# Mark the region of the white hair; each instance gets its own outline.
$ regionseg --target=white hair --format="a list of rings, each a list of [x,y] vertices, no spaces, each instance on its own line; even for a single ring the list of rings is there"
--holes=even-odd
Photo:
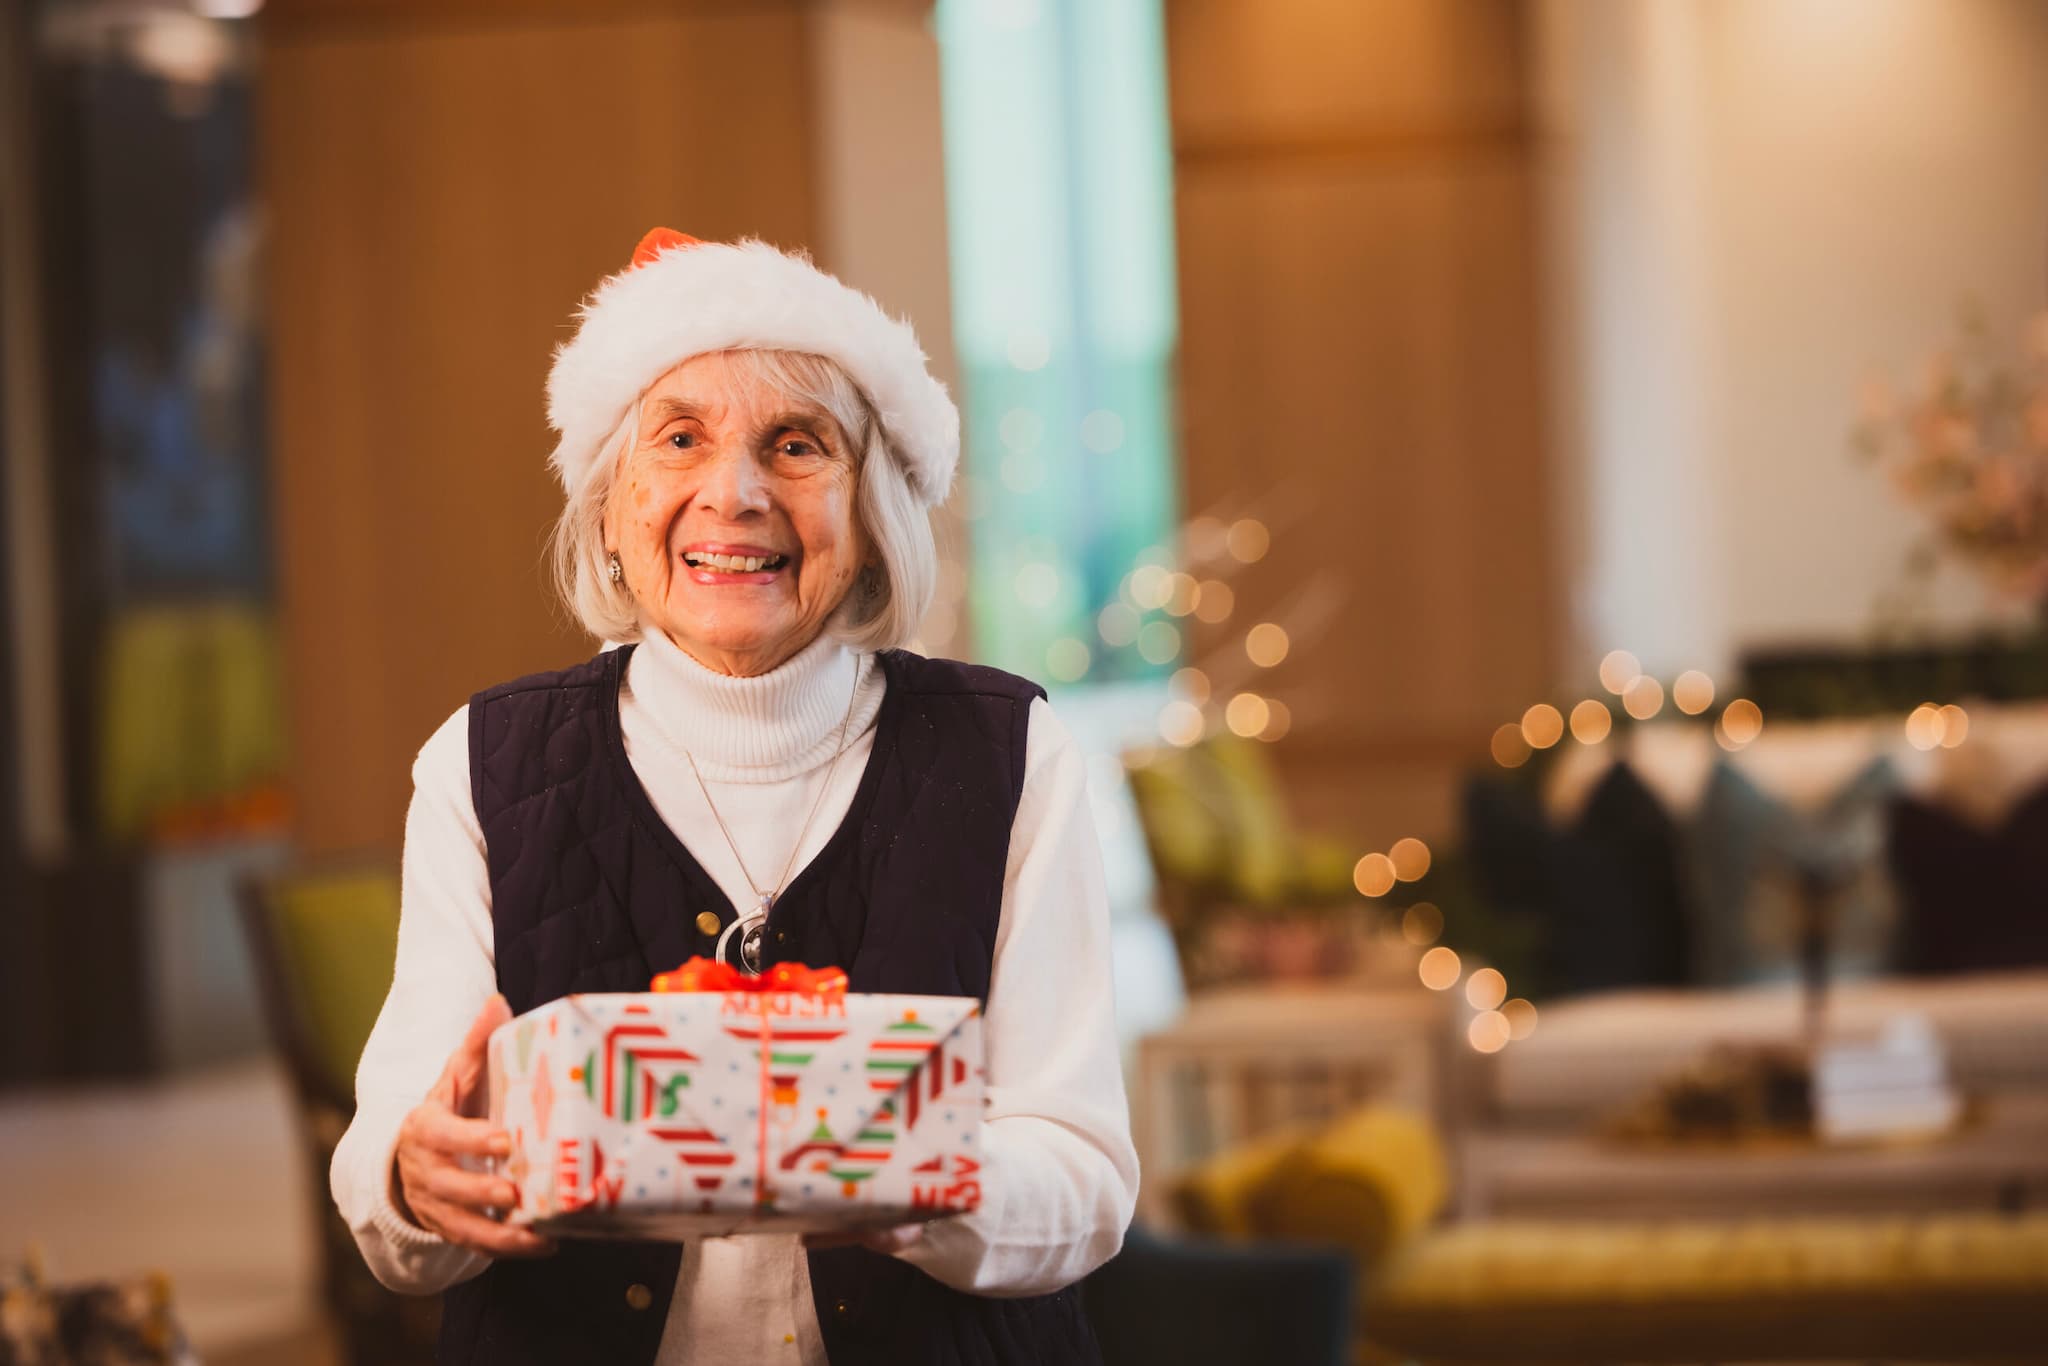
[[[855,514],[873,556],[824,629],[856,650],[873,651],[906,645],[929,609],[936,592],[937,556],[931,524],[871,403],[839,363],[804,352],[749,349],[729,353],[740,375],[771,385],[789,399],[814,405],[834,418],[856,464]],[[571,487],[550,539],[556,589],[576,619],[598,640],[625,642],[638,639],[642,631],[636,605],[625,585],[612,583],[604,527],[607,504],[640,427],[637,401]]]

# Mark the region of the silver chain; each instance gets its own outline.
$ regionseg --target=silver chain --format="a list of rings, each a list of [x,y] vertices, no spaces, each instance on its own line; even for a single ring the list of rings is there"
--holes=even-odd
[[[723,961],[726,940],[736,930],[742,930],[741,952],[744,965],[751,971],[759,971],[759,931],[775,901],[787,884],[806,837],[828,790],[837,765],[846,748],[846,736],[855,707],[861,675],[860,660],[856,655],[852,691],[833,754],[810,810],[798,834],[776,884],[773,889],[764,891],[748,870],[738,847],[714,801],[689,750],[683,752],[707,804],[747,884],[755,893],[758,902],[753,913],[740,915],[720,937],[713,955]]]

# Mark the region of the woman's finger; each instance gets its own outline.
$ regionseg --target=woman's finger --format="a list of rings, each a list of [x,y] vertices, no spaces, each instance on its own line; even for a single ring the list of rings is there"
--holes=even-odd
[[[416,1108],[407,1116],[401,1136],[401,1143],[452,1156],[460,1155],[494,1158],[510,1155],[510,1135],[489,1120],[465,1118],[440,1105],[430,1103]]]
[[[459,1111],[465,1109],[477,1092],[485,1076],[488,1044],[491,1033],[511,1018],[509,1005],[502,994],[494,994],[474,1017],[461,1042],[448,1060],[441,1078],[446,1085],[445,1098],[450,1107]]]
[[[463,1208],[427,1197],[422,1224],[452,1243],[503,1258],[530,1258],[550,1255],[557,1249],[554,1242],[527,1229],[504,1224]]]
[[[518,1197],[511,1183],[496,1175],[471,1171],[452,1165],[433,1165],[420,1172],[417,1183],[433,1199],[478,1212],[495,1209],[509,1209]]]

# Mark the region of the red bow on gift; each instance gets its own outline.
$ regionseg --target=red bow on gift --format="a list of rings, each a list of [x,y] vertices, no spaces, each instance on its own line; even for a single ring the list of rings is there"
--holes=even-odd
[[[823,995],[844,995],[849,981],[844,971],[835,967],[810,968],[799,964],[778,964],[762,975],[749,974],[726,963],[701,957],[693,957],[677,968],[654,976],[650,985],[653,992],[782,992]]]

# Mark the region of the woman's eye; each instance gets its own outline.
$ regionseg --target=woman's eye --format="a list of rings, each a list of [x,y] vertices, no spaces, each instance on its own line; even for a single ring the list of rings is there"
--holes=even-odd
[[[780,442],[777,448],[779,453],[790,456],[804,456],[818,454],[818,448],[812,442],[797,438],[790,438]]]
[[[693,448],[697,443],[693,433],[686,431],[679,431],[672,434],[668,439],[669,444],[674,448],[680,450]]]

